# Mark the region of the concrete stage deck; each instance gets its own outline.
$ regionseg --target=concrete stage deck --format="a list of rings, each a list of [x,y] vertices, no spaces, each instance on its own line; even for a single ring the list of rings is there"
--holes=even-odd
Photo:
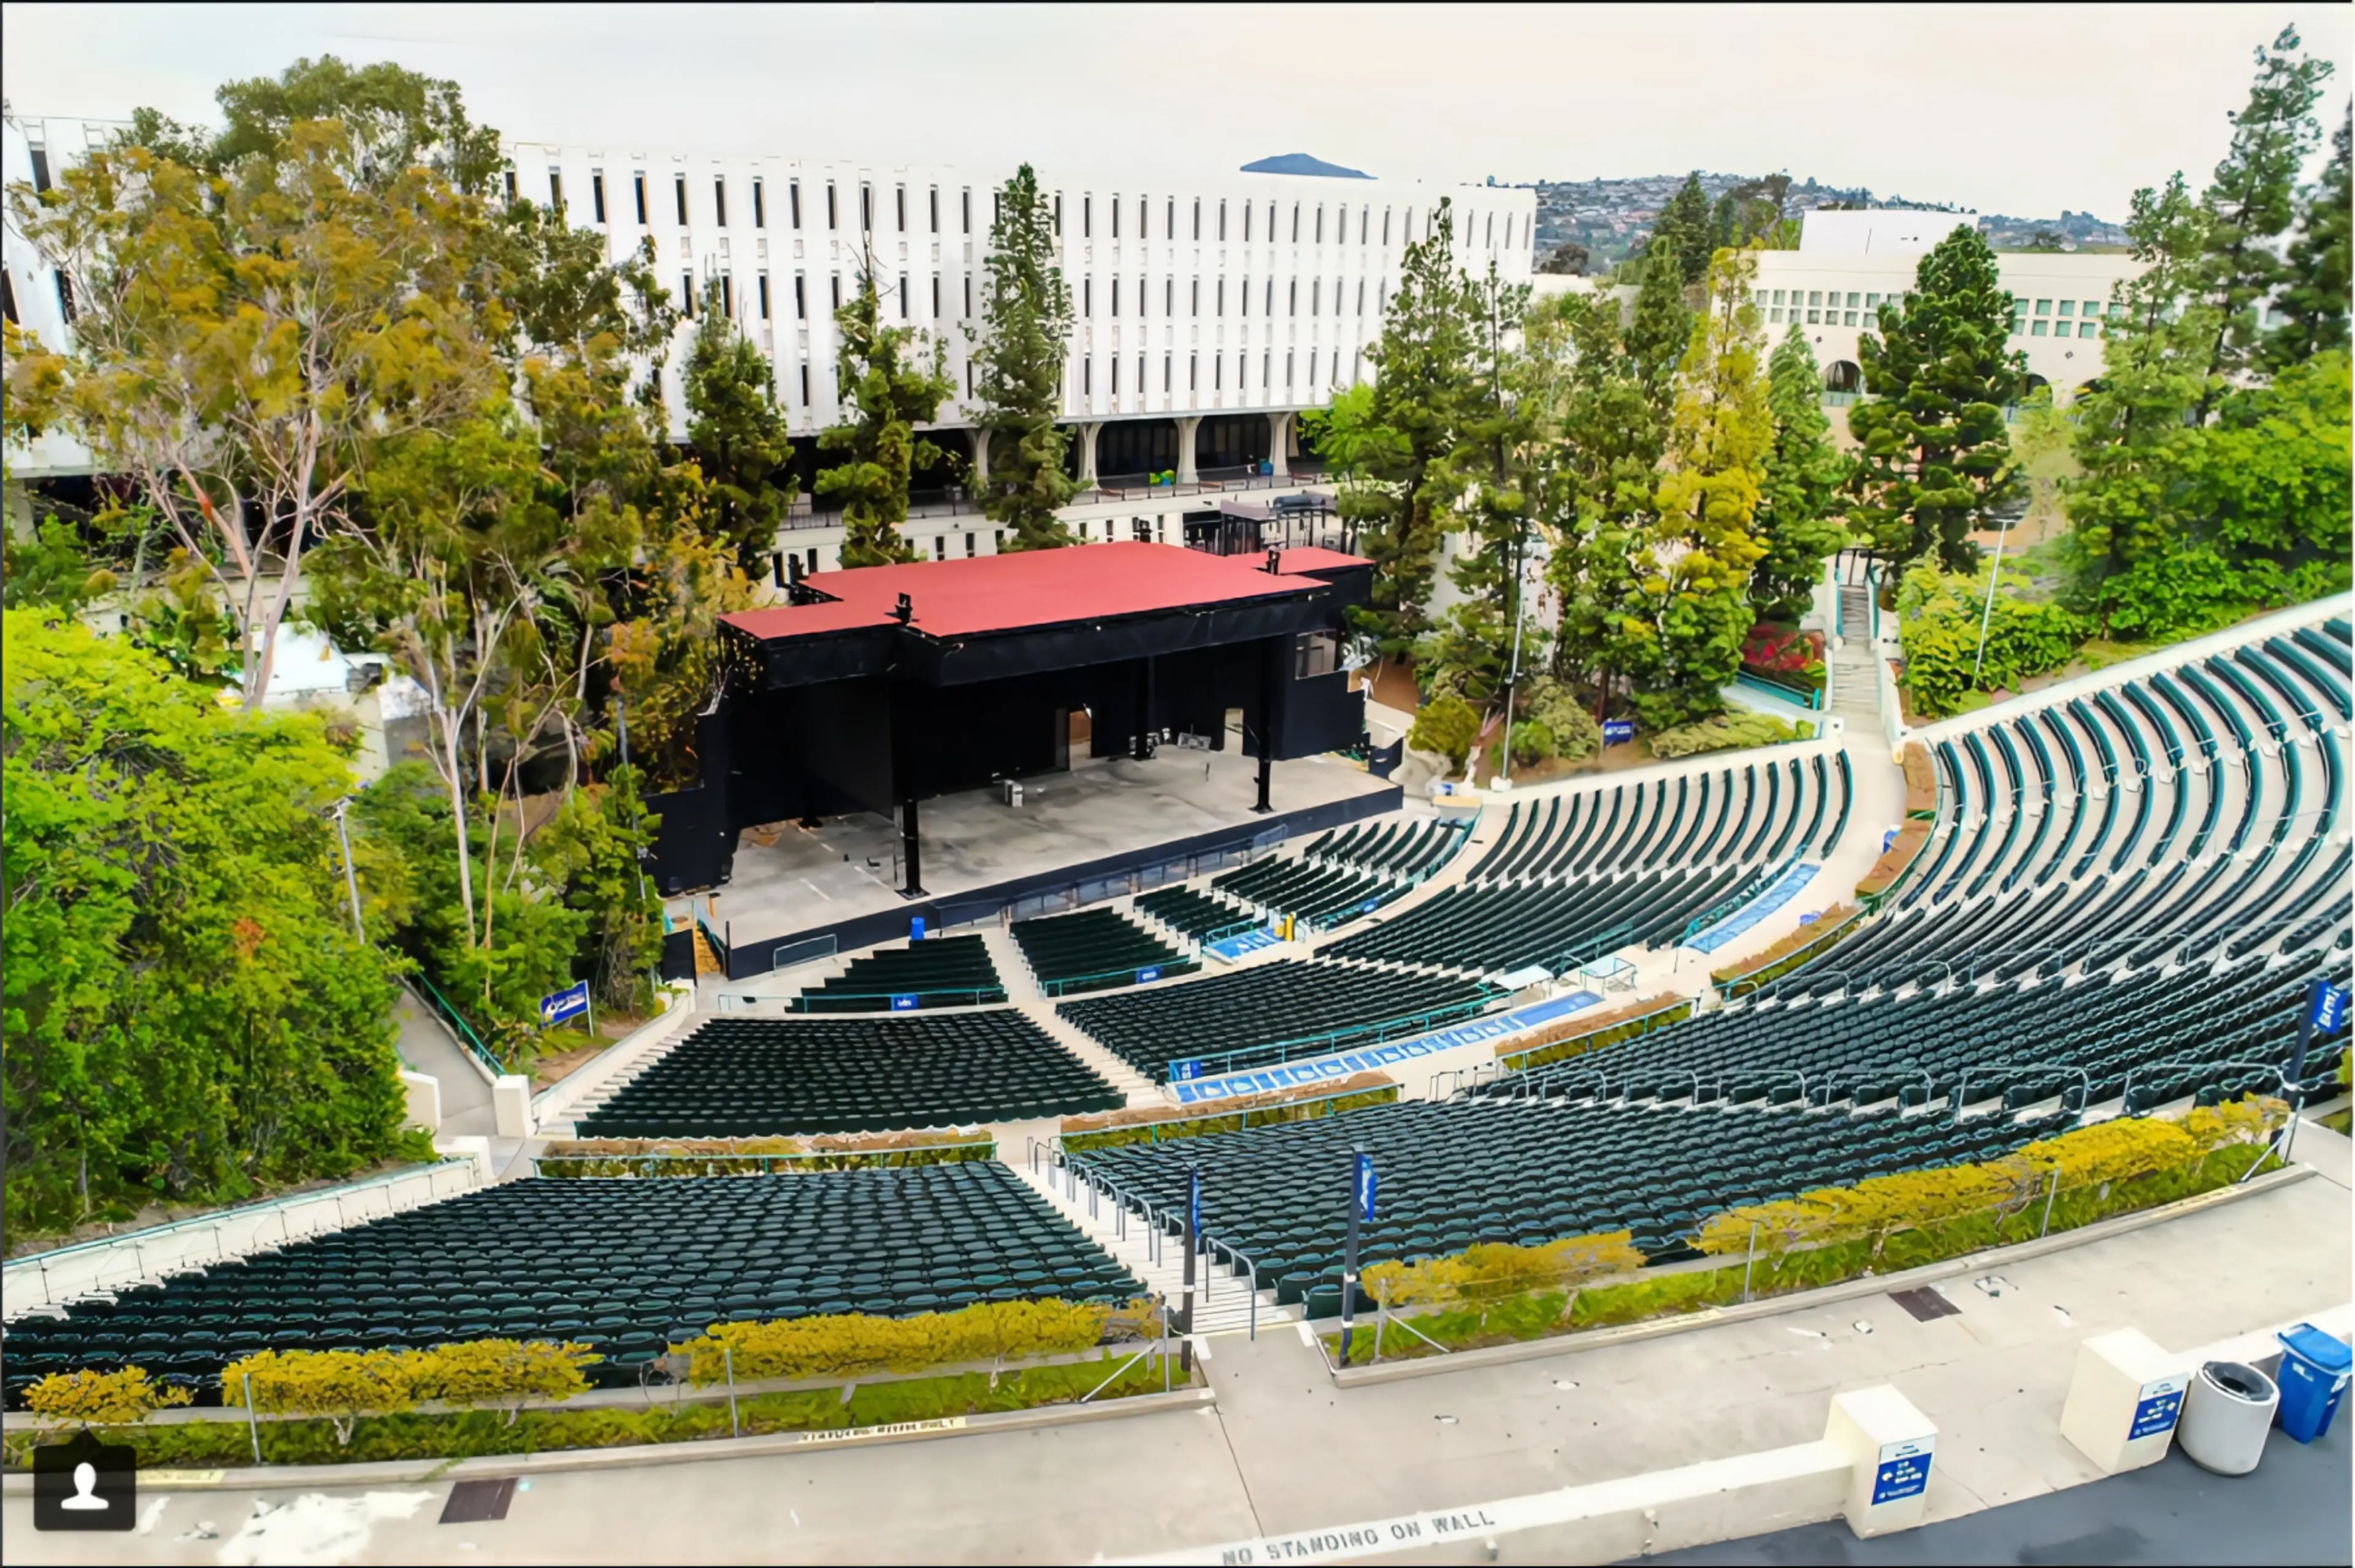
[[[730,884],[715,893],[669,901],[674,921],[697,914],[731,947],[731,978],[767,971],[775,944],[833,932],[843,950],[904,934],[911,915],[970,919],[970,906],[1048,890],[1191,852],[1283,826],[1295,835],[1397,808],[1398,787],[1334,756],[1277,763],[1271,789],[1272,814],[1254,815],[1257,760],[1235,752],[1163,749],[1154,760],[1101,759],[1023,781],[1024,804],[1013,809],[991,791],[967,792],[924,802],[920,808],[923,899],[900,895],[900,836],[896,822],[874,813],[828,818],[814,830],[785,825],[773,844],[762,847],[750,831],[741,837]]]

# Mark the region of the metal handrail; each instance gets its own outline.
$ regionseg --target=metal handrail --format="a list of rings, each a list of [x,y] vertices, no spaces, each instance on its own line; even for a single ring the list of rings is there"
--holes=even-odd
[[[1215,1251],[1223,1252],[1242,1264],[1246,1275],[1248,1301],[1247,1313],[1248,1338],[1255,1343],[1256,1332],[1257,1277],[1259,1264],[1238,1248],[1203,1233],[1198,1240]],[[1205,1300],[1209,1299],[1206,1273]]]
[[[1827,944],[1841,933],[1852,930],[1870,916],[1870,912],[1859,907],[1848,916],[1818,933],[1808,943],[1767,963],[1760,965],[1756,970],[1715,983],[1722,999],[1729,1001],[1735,999],[1732,992],[1755,974],[1799,960],[1797,965],[1769,981],[1757,982],[1747,994],[1753,996],[1785,978],[1793,976],[1809,961],[1804,956],[1819,945]]]
[[[1966,1115],[1965,1091],[1973,1073],[2003,1072],[2022,1072],[2075,1073],[2082,1081],[2080,1113],[2090,1107],[2092,1083],[2090,1072],[2083,1067],[2055,1062],[2005,1061],[1972,1064],[1962,1069],[1956,1082],[1952,1102],[1954,1115],[1952,1125],[1959,1126]]]
[[[964,1003],[951,1002],[944,1005],[983,1006],[1007,1000],[1007,988],[1001,985],[984,987],[947,987],[928,990],[851,993],[818,990],[801,993],[787,1000],[792,1012],[805,1015],[836,1011],[885,1011],[889,1008],[859,1009],[824,1008],[815,1008],[802,1005],[816,998],[837,1001],[888,1001],[896,997],[911,996],[917,998],[920,1010],[929,999],[964,997],[972,998]]]
[[[1886,1068],[1862,1067],[1835,1069],[1818,1075],[1817,1083],[1827,1087],[1825,1103],[1828,1106],[1831,1102],[1829,1086],[1845,1079],[1874,1079],[1888,1073],[1918,1075],[1923,1079],[1925,1090],[1924,1106],[1934,1101],[1935,1078],[1926,1068],[1893,1065]],[[1903,1099],[1901,1093],[1900,1103],[1902,1108]],[[1803,1099],[1807,1097],[1803,1090]]]
[[[471,1025],[420,967],[414,973],[413,977],[424,989],[430,1003],[458,1035],[461,1042],[497,1074],[504,1075],[507,1071],[506,1064],[487,1045]]]
[[[1132,976],[1147,968],[1164,971],[1156,978],[1167,977],[1167,971],[1174,966],[1192,964],[1194,960],[1183,955],[1174,954],[1168,957],[1153,963],[1134,965],[1093,973],[1063,976],[1050,981],[1042,979],[1039,984],[1042,996],[1059,998],[1071,994],[1071,987],[1091,982],[1111,980],[1123,976]],[[1152,983],[1131,979],[1131,984]],[[1097,987],[1110,990],[1115,987]]]

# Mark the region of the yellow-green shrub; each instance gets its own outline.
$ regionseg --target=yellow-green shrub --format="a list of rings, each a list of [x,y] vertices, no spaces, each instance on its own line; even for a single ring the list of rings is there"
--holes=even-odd
[[[265,1349],[229,1364],[223,1371],[223,1403],[245,1409],[249,1394],[255,1413],[326,1418],[333,1425],[340,1445],[349,1443],[354,1424],[362,1417],[397,1413],[414,1405],[416,1362],[410,1352],[372,1349],[282,1352]]]
[[[1645,1256],[1632,1245],[1629,1231],[1562,1239],[1529,1247],[1505,1243],[1476,1243],[1460,1253],[1410,1263],[1388,1262],[1363,1270],[1362,1287],[1385,1307],[1449,1302],[1482,1302],[1545,1289],[1572,1290],[1586,1280],[1636,1271],[1645,1265]]]
[[[493,1339],[447,1344],[424,1352],[409,1351],[415,1398],[457,1404],[505,1405],[511,1426],[529,1399],[562,1402],[588,1390],[584,1368],[602,1360],[582,1344]]]
[[[1097,1345],[1113,1313],[1106,1305],[1052,1301],[975,1304],[956,1310],[896,1318],[851,1314],[762,1322],[714,1324],[706,1334],[673,1348],[689,1358],[689,1381],[702,1387],[728,1377],[730,1354],[737,1381],[855,1376],[879,1371],[915,1372],[949,1365],[987,1361],[999,1368],[1009,1359],[1078,1352]]]
[[[1902,879],[1930,837],[1934,826],[1929,820],[1908,820],[1889,848],[1857,884],[1855,893],[1860,900],[1885,892]]]
[[[1510,1070],[1522,1071],[1592,1051],[1680,1020],[1691,1013],[1691,999],[1671,994],[1639,1001],[1598,1016],[1570,1019],[1497,1048],[1497,1055]]]
[[[27,1410],[45,1420],[90,1425],[134,1424],[160,1408],[190,1404],[194,1396],[187,1389],[158,1382],[143,1368],[133,1366],[109,1372],[88,1370],[46,1375],[30,1385],[24,1395]]]
[[[1762,983],[1772,976],[1767,971],[1785,972],[1775,966],[1793,955],[1820,944],[1828,944],[1840,933],[1841,927],[1859,912],[1857,905],[1842,902],[1824,911],[1817,921],[1798,927],[1760,953],[1740,963],[1713,970],[1711,979],[1721,986],[1743,977]]]

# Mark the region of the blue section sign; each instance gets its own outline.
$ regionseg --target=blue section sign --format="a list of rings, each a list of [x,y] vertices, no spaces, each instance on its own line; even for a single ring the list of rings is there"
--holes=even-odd
[[[1604,745],[1623,744],[1632,741],[1635,731],[1635,726],[1632,720],[1605,720],[1602,725],[1602,739]]]
[[[1204,944],[1202,952],[1231,962],[1250,952],[1273,944],[1280,939],[1271,931],[1263,927],[1254,927],[1235,936]]]
[[[1870,1501],[1875,1506],[1919,1495],[1925,1490],[1933,1456],[1930,1440],[1915,1440],[1881,1445]]]
[[[538,1006],[543,1027],[550,1026],[587,1011],[590,1004],[590,987],[585,980],[566,989],[542,997]]]
[[[892,994],[890,998],[890,1007],[891,1011],[916,1010],[919,1007],[921,997],[917,994]]]
[[[1593,1005],[1603,1000],[1595,991],[1581,990],[1506,1013],[1487,1016],[1432,1034],[1269,1068],[1205,1079],[1201,1059],[1176,1059],[1169,1063],[1169,1077],[1180,1104],[1241,1096],[1345,1078],[1356,1072],[1381,1070],[1411,1058],[1423,1057],[1462,1045],[1511,1035]]]
[[[2163,1380],[2144,1386],[2133,1413],[2128,1435],[2129,1441],[2169,1432],[2176,1425],[2184,1396],[2184,1388],[2180,1380]]]
[[[1135,971],[1135,983],[1140,985],[1158,980],[1161,976],[1161,969],[1157,966],[1147,966]]]
[[[1201,1234],[1201,1179],[1199,1168],[1188,1168],[1188,1222],[1194,1235],[1198,1237]]]
[[[2326,981],[2317,980],[2311,1002],[2310,1019],[2314,1030],[2321,1035],[2334,1032],[2343,1025],[2347,1018],[2348,988]]]
[[[1361,1153],[1357,1156],[1357,1187],[1362,1222],[1372,1223],[1375,1218],[1378,1184],[1378,1178],[1370,1155]]]

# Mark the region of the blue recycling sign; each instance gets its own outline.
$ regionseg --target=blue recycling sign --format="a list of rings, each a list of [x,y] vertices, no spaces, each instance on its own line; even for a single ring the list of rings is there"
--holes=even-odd
[[[2328,1034],[2339,1029],[2347,1020],[2348,987],[2318,980],[2315,983],[2309,1016],[2312,1028],[2317,1033]]]
[[[1925,1490],[1933,1457],[1933,1442],[1924,1439],[1882,1445],[1881,1448],[1870,1501],[1875,1506],[1919,1495]]]
[[[2143,1385],[2132,1416],[2128,1435],[2130,1441],[2168,1432],[2176,1426],[2185,1392],[2186,1379],[2166,1379]]]
[[[539,1012],[543,1027],[549,1027],[586,1012],[590,1004],[590,989],[588,982],[582,981],[564,990],[543,997],[539,1003]]]
[[[1357,1156],[1357,1195],[1363,1222],[1371,1223],[1375,1218],[1378,1186],[1378,1178],[1371,1157],[1361,1153]]]

